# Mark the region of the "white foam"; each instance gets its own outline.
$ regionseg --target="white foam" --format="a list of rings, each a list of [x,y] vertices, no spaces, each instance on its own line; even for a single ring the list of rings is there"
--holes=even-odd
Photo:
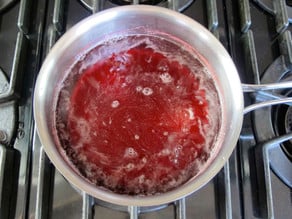
[[[79,141],[81,145],[82,145],[91,141],[91,131],[90,127],[91,127],[88,121],[82,118],[74,117],[72,117],[72,122],[74,122],[75,123],[76,131],[77,129],[80,134],[80,138]]]

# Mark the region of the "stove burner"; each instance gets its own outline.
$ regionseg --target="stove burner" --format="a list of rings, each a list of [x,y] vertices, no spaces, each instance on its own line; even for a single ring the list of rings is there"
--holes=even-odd
[[[288,133],[292,132],[292,107],[289,107],[287,111],[285,121],[286,133]],[[292,160],[292,141],[291,141],[288,143],[290,144],[285,147],[284,148],[285,153],[286,153],[290,160],[291,162]]]
[[[12,3],[17,1],[13,0],[0,0],[0,12],[4,11],[6,9],[10,6],[11,6]]]
[[[269,140],[273,139],[278,136],[282,136],[288,133],[292,133],[292,106],[287,106],[286,104],[282,104],[277,106],[269,107],[257,110],[254,113],[254,120],[255,134],[258,142],[265,142]],[[271,152],[269,158],[270,165],[273,170],[280,179],[288,186],[292,187],[292,183],[291,164],[292,160],[291,158],[292,140],[281,143],[276,148],[275,146]],[[291,69],[288,69],[285,63],[285,59],[282,55],[273,62],[265,72],[261,80],[261,83],[274,83],[280,81],[292,80]],[[285,90],[280,93],[274,93],[277,95],[292,96],[292,90]]]
[[[289,107],[286,113],[285,120],[285,128],[287,133],[291,132],[292,130],[292,107]]]
[[[126,5],[133,4],[134,2],[134,0],[109,0],[113,3],[119,5]],[[165,0],[139,0],[139,3],[142,4],[156,5]]]
[[[275,126],[275,130],[278,136],[283,135],[284,135],[288,133],[292,133],[292,106],[282,105],[277,106],[279,107],[275,107],[274,113],[275,123],[274,121]],[[292,161],[292,140],[288,141],[287,141],[282,144],[281,147],[288,158]],[[292,96],[292,91],[291,91],[287,94],[284,95],[286,96]]]
[[[274,9],[273,0],[254,0],[254,2],[255,2],[264,10],[273,15],[277,14],[276,13],[276,11]],[[292,23],[292,0],[286,0],[287,11],[288,17],[289,22]]]
[[[143,4],[154,5],[160,6],[168,8],[169,6],[169,4],[167,0],[138,0],[139,4]],[[179,12],[181,12],[187,8],[194,0],[174,0],[172,1],[177,1],[178,7],[177,7]],[[113,5],[111,5],[111,7],[114,5],[126,5],[132,4],[136,1],[134,0],[109,0]],[[94,1],[92,0],[80,0],[89,10],[93,10],[94,6]],[[106,6],[105,8],[107,8]]]

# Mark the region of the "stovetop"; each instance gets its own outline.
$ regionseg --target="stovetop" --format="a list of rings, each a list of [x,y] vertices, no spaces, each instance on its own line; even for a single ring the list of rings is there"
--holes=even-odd
[[[260,109],[245,115],[241,134],[236,148],[223,169],[204,187],[186,198],[167,205],[142,208],[136,206],[122,207],[100,201],[72,187],[59,173],[50,162],[42,148],[35,129],[32,108],[33,87],[39,70],[46,55],[59,37],[74,24],[93,13],[120,4],[139,3],[139,1],[119,0],[80,1],[76,0],[35,1],[31,0],[13,1],[0,1],[0,172],[0,218],[139,218],[146,219],[161,218],[292,218],[292,167],[291,163],[292,145],[292,107],[286,104]],[[242,82],[258,84],[291,80],[292,68],[292,10],[291,1],[279,0],[192,0],[171,0],[159,2],[154,0],[141,1],[141,3],[152,3],[180,11],[201,23],[215,35],[229,52],[237,67]],[[292,95],[292,88],[279,91],[275,91],[244,95],[246,106],[258,101],[281,98]]]

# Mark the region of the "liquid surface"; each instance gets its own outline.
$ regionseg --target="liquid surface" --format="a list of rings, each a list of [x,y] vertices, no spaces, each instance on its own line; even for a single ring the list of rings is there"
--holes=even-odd
[[[92,61],[92,56],[98,49],[92,51],[84,58],[93,63],[84,69],[79,66],[79,73],[72,77],[70,83],[61,90],[57,108],[57,130],[63,148],[72,163],[84,177],[98,186],[103,186],[117,193],[146,195],[165,192],[177,187],[198,173],[201,167],[209,157],[219,124],[219,118],[220,114],[218,108],[218,97],[214,91],[207,90],[215,90],[209,78],[204,78],[204,66],[196,59],[196,72],[184,64],[151,46],[151,37],[150,40],[134,47],[120,51],[111,53],[106,57]]]

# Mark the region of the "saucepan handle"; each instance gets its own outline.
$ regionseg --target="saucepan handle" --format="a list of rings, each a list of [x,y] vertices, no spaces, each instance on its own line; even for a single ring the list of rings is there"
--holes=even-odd
[[[265,107],[278,104],[286,104],[292,106],[292,97],[288,97],[276,94],[272,92],[270,92],[271,90],[292,89],[292,81],[288,81],[284,82],[275,83],[263,84],[242,84],[243,93],[244,92],[252,92],[257,93],[258,97],[261,97],[259,102],[256,103],[248,106],[244,108],[243,113],[246,114],[250,112],[259,108]]]

